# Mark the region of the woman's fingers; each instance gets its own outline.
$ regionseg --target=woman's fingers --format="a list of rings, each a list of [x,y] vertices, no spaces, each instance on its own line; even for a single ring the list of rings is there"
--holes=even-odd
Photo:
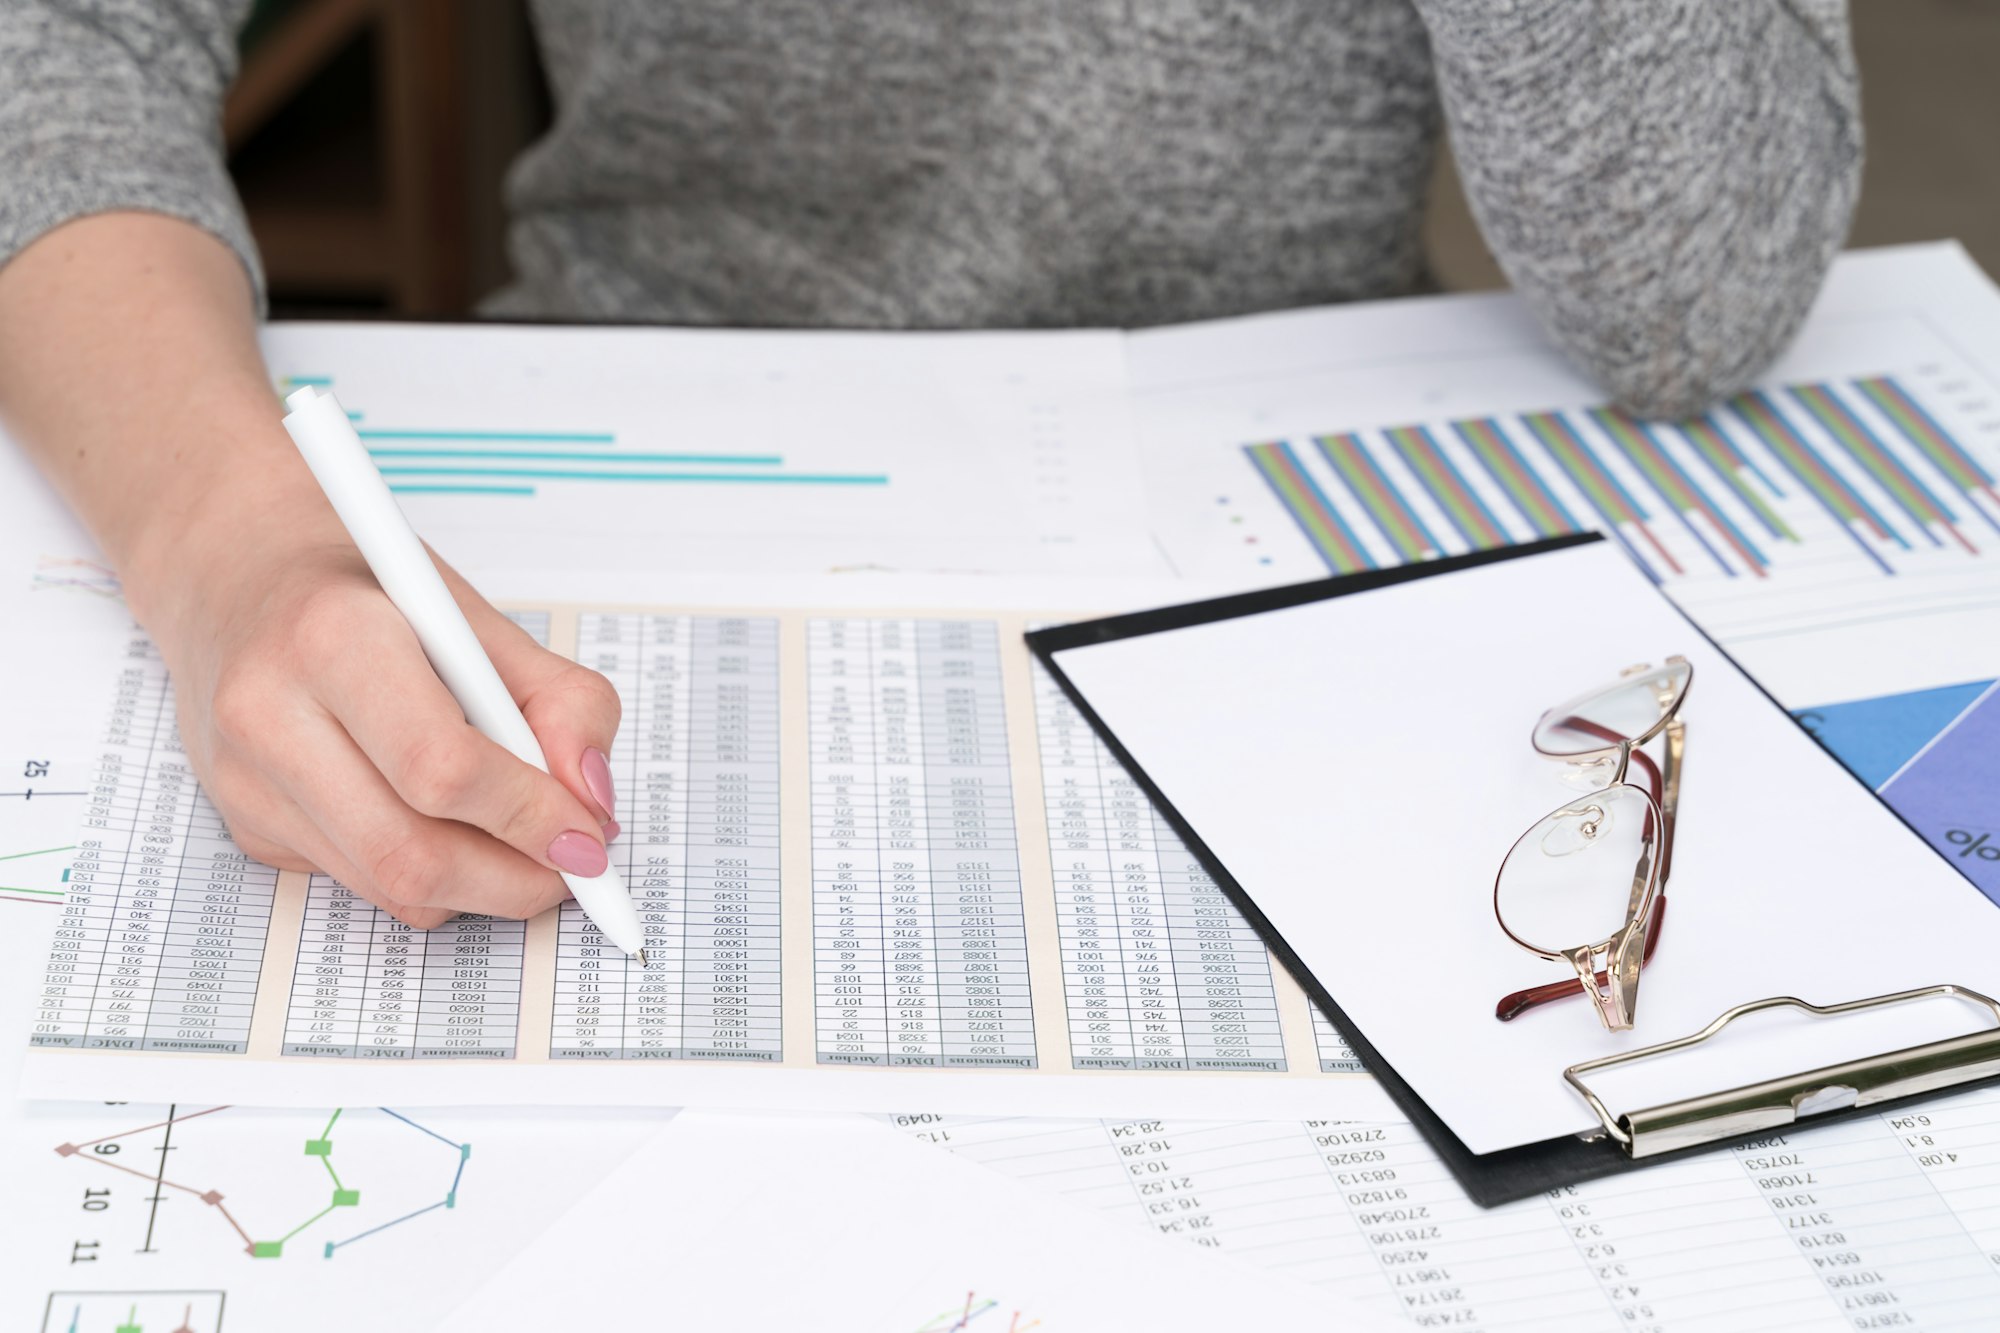
[[[565,785],[518,758],[468,725],[456,701],[428,666],[412,634],[404,651],[386,650],[365,658],[354,654],[327,664],[321,690],[322,702],[400,799],[417,814],[473,826],[547,867],[589,877],[601,873],[606,863],[599,817]]]
[[[527,918],[568,896],[557,870],[588,877],[604,872],[611,795],[603,759],[617,728],[618,700],[605,679],[541,648],[447,569],[445,575],[548,757],[553,777],[479,734],[433,671],[414,635],[345,543],[306,541],[293,559],[252,566],[234,599],[172,653],[190,757],[246,852],[283,867],[324,869],[366,899],[414,925],[436,925],[457,910]]]
[[[440,567],[479,638],[540,741],[552,775],[600,818],[607,838],[617,836],[615,789],[608,759],[620,722],[622,704],[605,676],[542,648],[534,639],[486,601],[441,561]]]
[[[280,869],[324,873],[350,886],[359,878],[355,870],[325,838],[297,804],[266,779],[225,765],[206,789],[228,825],[238,848],[253,859]],[[427,929],[447,921],[456,913],[450,908],[412,906],[379,896],[368,899],[412,927]]]
[[[568,892],[555,873],[478,829],[454,821],[428,817],[411,808],[334,720],[327,717],[318,727],[302,728],[290,750],[295,757],[281,761],[275,774],[288,797],[303,811],[330,855],[319,863],[356,893],[394,912],[400,907],[478,912],[517,918],[532,917],[563,900]]]

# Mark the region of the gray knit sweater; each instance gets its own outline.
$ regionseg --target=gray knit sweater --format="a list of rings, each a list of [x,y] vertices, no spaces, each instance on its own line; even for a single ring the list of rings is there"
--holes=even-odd
[[[1687,411],[1747,381],[1790,337],[1845,231],[1859,182],[1858,84],[1841,0],[534,0],[535,20],[558,104],[555,127],[517,163],[508,186],[517,282],[490,304],[491,313],[716,324],[922,328],[1145,324],[1407,292],[1422,279],[1419,219],[1442,120],[1446,120],[1477,217],[1504,270],[1561,343],[1624,403],[1653,412]],[[94,210],[144,208],[196,222],[258,266],[218,145],[218,104],[235,70],[234,33],[250,0],[0,0],[0,263],[51,227]]]

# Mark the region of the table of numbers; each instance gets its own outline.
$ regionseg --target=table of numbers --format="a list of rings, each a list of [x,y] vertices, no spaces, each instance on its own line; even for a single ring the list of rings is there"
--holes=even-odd
[[[328,876],[313,874],[309,881],[282,1049],[284,1055],[365,1058],[511,1058],[515,1054],[526,923],[464,914],[429,930],[415,929],[363,900]]]
[[[997,627],[989,621],[872,618],[812,619],[807,628],[811,764],[816,1055],[819,1063],[899,1066],[1034,1067],[1036,1054]]]
[[[1270,958],[1262,942],[1044,670],[1035,668],[1039,736],[1073,1063],[1080,1068],[1285,1070],[1287,1066]],[[1346,1069],[1336,1035],[1336,1048],[1319,1043],[1322,1069]]]
[[[612,761],[623,832],[611,850],[638,902],[649,963],[643,969],[613,946],[571,901],[560,910],[551,1056],[576,1059],[689,1059],[776,1061],[782,1059],[779,824],[778,627],[773,618],[587,613],[579,623],[579,661],[605,674],[620,691],[625,719]]]
[[[179,740],[168,676],[149,640],[135,636],[118,679],[112,715],[92,781],[76,858],[31,1033],[31,1043],[44,1046],[187,1052],[241,1052],[246,1050],[278,874],[239,851],[215,808],[202,796]]]
[[[1803,1130],[1793,1127],[1752,1142],[1486,1209],[1470,1201],[1413,1125],[1327,1122],[1065,1121],[917,1115],[898,1118],[910,1131],[1061,1194],[1375,1306],[1422,1327],[1514,1328],[1544,1333],[1808,1330],[1994,1329],[2000,1306],[2000,1091],[1984,1089],[1931,1103]]]

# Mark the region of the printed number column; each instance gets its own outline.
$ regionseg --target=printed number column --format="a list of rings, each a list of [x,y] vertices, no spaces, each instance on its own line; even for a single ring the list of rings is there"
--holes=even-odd
[[[881,820],[878,802],[876,729],[871,662],[871,624],[865,620],[812,620],[808,626],[813,872],[816,1059],[821,1063],[884,1064],[888,1059],[883,930]]]
[[[2000,1118],[2000,1090],[1986,1088],[1881,1118],[1948,1204],[1993,1266],[1996,1278],[2000,1278],[2000,1138],[1993,1131]]]
[[[134,1049],[143,1046],[171,907],[185,849],[185,828],[198,789],[178,739],[170,693],[162,676],[160,713],[145,767],[142,794],[135,816],[135,832],[120,879],[102,971],[94,998],[86,1045],[97,1048]]]
[[[927,813],[931,951],[944,1064],[1031,1067],[1036,1063],[1027,949],[997,628],[992,622],[924,621],[917,626],[924,723],[924,797]]]
[[[634,818],[628,828],[648,963],[642,969],[635,958],[625,959],[624,1058],[674,1058],[684,1042],[685,946],[687,919],[687,789],[691,690],[690,621],[686,616],[627,617],[627,627],[638,637],[640,689],[636,707],[627,714],[636,731],[624,757],[632,767],[623,781],[635,793]]]
[[[1987,1323],[2000,1303],[2000,1274],[1944,1200],[1894,1128],[1896,1117],[1869,1117],[1771,1137],[1731,1151],[1769,1208],[1773,1222],[1811,1265],[1833,1306],[1858,1329],[1970,1326]]]
[[[775,1060],[781,1057],[778,652],[777,624],[775,620],[705,617],[694,620],[687,802],[684,1044],[688,1056],[700,1058]]]
[[[626,956],[599,931],[574,901],[565,901],[559,909],[556,981],[550,1048],[552,1059],[619,1059],[624,1045]],[[623,837],[608,850],[625,875],[627,886],[639,897],[643,919],[651,905],[645,896],[649,856],[667,856],[665,849],[640,847],[637,812],[641,803],[637,786],[640,713],[643,703],[637,643],[642,631],[635,617],[587,613],[579,623],[579,661],[609,678],[621,698],[625,721],[610,760],[617,773],[618,818],[625,829]],[[668,886],[663,872],[656,887],[664,894]]]
[[[362,1057],[408,1059],[414,1051],[424,960],[424,934],[384,912],[371,909],[371,934],[361,1010],[361,1025],[357,1053]]]
[[[30,1042],[40,1046],[79,1047],[87,1041],[93,1000],[105,974],[120,885],[128,860],[136,854],[138,810],[145,795],[145,777],[151,749],[164,720],[167,679],[148,640],[135,637],[128,650],[128,663],[120,672],[101,753],[83,818],[84,831],[72,869],[62,915],[55,933]]]
[[[1282,1038],[1268,951],[1261,940],[1156,810],[1154,818],[1163,893],[1168,912],[1182,1031],[1191,1068],[1210,1070],[1223,1069],[1286,1070]]]
[[[314,873],[309,879],[283,1048],[285,1055],[352,1057],[358,1052],[376,909],[329,876]]]
[[[916,621],[880,620],[871,622],[872,706],[876,743],[875,772],[879,804],[878,844],[881,856],[880,885],[884,910],[882,933],[886,972],[888,1047],[891,1065],[936,1065],[942,1063],[929,813],[926,774],[924,684]]]
[[[1148,798],[1117,764],[1100,762],[1106,829],[1117,886],[1115,892],[1119,939],[1134,1041],[1136,1067],[1143,1069],[1188,1069],[1179,995],[1175,982],[1169,908],[1161,878],[1162,860],[1158,827]]]
[[[145,1043],[149,1050],[240,1052],[246,1050],[278,875],[276,870],[253,861],[236,846],[218,811],[197,789],[193,794],[182,865],[169,916]]]
[[[1548,1246],[1549,1216],[1546,1204],[1534,1199],[1489,1210],[1472,1203],[1412,1125],[1367,1125],[1305,1122],[1317,1145],[1330,1181],[1380,1267],[1388,1294],[1402,1315],[1420,1327],[1519,1326],[1540,1333],[1593,1333],[1621,1325],[1576,1252]]]
[[[526,922],[479,915],[462,915],[422,934],[420,1000],[417,1012],[415,1053],[418,1058],[512,1058],[516,1049]]]
[[[1133,1068],[1136,1054],[1119,931],[1118,878],[1113,869],[1101,774],[1107,761],[1092,731],[1046,671],[1037,663],[1034,668],[1041,765],[1073,1067],[1094,1069]]]

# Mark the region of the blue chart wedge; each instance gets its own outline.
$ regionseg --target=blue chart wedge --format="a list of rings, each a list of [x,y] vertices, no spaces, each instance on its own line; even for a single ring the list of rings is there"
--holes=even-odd
[[[1964,712],[1994,682],[1976,682],[1826,705],[1799,711],[1794,715],[1870,789],[1880,789],[1884,783]]]
[[[1881,796],[1933,846],[1995,903],[2000,905],[2000,812],[1996,812],[1993,795],[2000,787],[2000,686],[1985,691],[1881,786]]]
[[[1994,814],[1991,795],[2000,781],[2000,690],[1992,680],[1827,705],[1797,712],[1798,719],[1860,779],[1873,789],[1929,843],[1989,897],[2000,904],[2000,817]]]

